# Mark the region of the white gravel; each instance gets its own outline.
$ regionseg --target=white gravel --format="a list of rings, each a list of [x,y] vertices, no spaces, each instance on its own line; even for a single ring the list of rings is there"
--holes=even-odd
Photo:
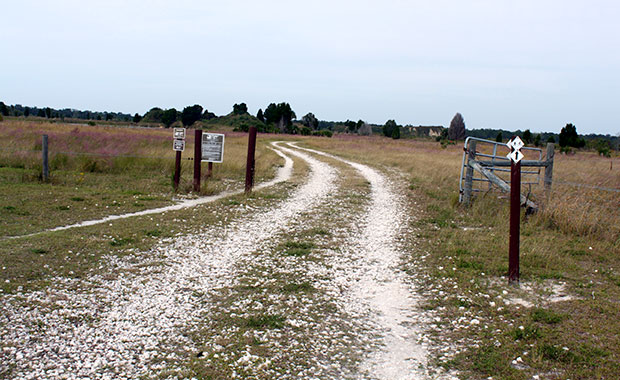
[[[290,177],[292,161],[287,155],[295,155],[308,163],[310,172],[307,182],[293,191],[289,198],[270,209],[249,212],[247,219],[209,227],[205,233],[165,239],[153,250],[128,259],[109,257],[100,274],[82,280],[59,278],[45,291],[0,296],[0,375],[13,368],[12,377],[30,379],[115,379],[162,376],[171,368],[180,369],[203,347],[218,350],[219,344],[213,341],[197,347],[191,333],[210,323],[202,318],[219,317],[214,296],[224,296],[238,285],[240,277],[251,278],[243,269],[277,262],[268,255],[252,256],[256,252],[269,252],[281,237],[293,232],[293,224],[303,224],[308,215],[323,207],[336,204],[333,194],[337,192],[338,174],[336,169],[301,150],[335,159],[352,166],[370,185],[368,207],[347,227],[350,232],[340,247],[324,254],[326,262],[315,260],[286,259],[280,271],[292,274],[299,270],[299,278],[310,278],[322,292],[317,296],[288,295],[283,305],[281,295],[270,294],[281,307],[310,309],[322,306],[317,301],[333,302],[339,309],[322,322],[302,313],[287,317],[288,330],[253,331],[254,337],[277,349],[282,336],[296,332],[305,336],[292,336],[283,350],[303,350],[305,339],[316,336],[315,362],[299,368],[292,364],[281,378],[362,379],[389,379],[414,380],[440,377],[430,374],[427,361],[428,348],[419,326],[426,318],[419,309],[412,278],[404,274],[401,264],[403,249],[400,241],[409,221],[403,197],[399,193],[395,184],[377,170],[318,151],[275,143],[275,147],[286,163],[272,184]],[[236,365],[258,374],[269,374],[270,361],[278,358],[259,357],[247,347],[235,361]],[[273,305],[265,308],[257,300],[239,299],[226,312],[244,313],[250,310],[277,311]],[[347,346],[364,357],[362,363],[349,370],[346,351]],[[259,276],[255,285],[262,286],[276,280]],[[222,351],[218,355],[232,357],[230,352]],[[170,376],[176,378],[181,370]],[[340,204],[336,209],[345,210]]]
[[[382,345],[375,348],[361,368],[361,372],[374,378],[390,380],[404,379],[424,379],[428,377],[426,359],[428,354],[426,345],[420,342],[422,338],[420,329],[416,326],[420,319],[415,293],[400,267],[401,257],[398,247],[398,238],[402,230],[401,226],[408,220],[405,214],[404,201],[387,178],[377,171],[365,165],[345,160],[316,150],[304,149],[304,150],[344,162],[352,166],[371,184],[371,203],[365,218],[358,222],[361,227],[360,232],[351,236],[345,250],[357,262],[353,267],[346,260],[334,263],[341,266],[341,270],[337,271],[341,278],[335,281],[345,284],[354,284],[350,288],[348,309],[353,315],[370,313],[374,321],[368,321],[374,329],[375,334],[382,337]]]
[[[305,154],[286,148],[279,148],[308,162],[311,172],[308,182],[298,188],[289,199],[273,209],[256,213],[248,220],[234,222],[223,228],[211,228],[205,234],[185,236],[167,242],[144,255],[142,264],[109,258],[109,268],[119,273],[118,277],[108,280],[105,276],[97,275],[85,280],[54,279],[53,285],[45,291],[3,296],[1,317],[2,356],[0,360],[0,372],[12,366],[16,367],[12,377],[30,379],[80,378],[101,379],[136,378],[140,376],[152,376],[169,367],[181,366],[196,349],[186,333],[200,322],[199,317],[207,306],[203,302],[209,294],[231,282],[231,267],[239,256],[250,254],[261,247],[270,237],[283,229],[292,217],[317,205],[325,195],[333,190],[336,173],[333,168]],[[166,263],[161,265],[151,265],[159,261]],[[171,353],[162,357],[161,352]]]

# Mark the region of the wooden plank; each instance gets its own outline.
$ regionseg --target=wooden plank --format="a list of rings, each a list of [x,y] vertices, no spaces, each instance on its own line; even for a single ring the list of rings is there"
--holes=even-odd
[[[469,165],[467,165],[465,178],[465,182],[463,192],[463,200],[466,205],[469,205],[471,201],[472,190],[473,186],[473,179],[474,175],[473,171],[474,169]],[[468,152],[467,159],[468,164],[475,160],[476,150],[476,140],[470,140],[468,144],[467,151]]]
[[[472,168],[478,171],[490,180],[494,184],[498,186],[503,192],[510,193],[510,185],[490,171],[481,166],[477,161],[472,160],[467,163]],[[521,193],[520,198],[522,207],[524,205],[532,209],[537,210],[538,206],[533,202],[529,200]]]

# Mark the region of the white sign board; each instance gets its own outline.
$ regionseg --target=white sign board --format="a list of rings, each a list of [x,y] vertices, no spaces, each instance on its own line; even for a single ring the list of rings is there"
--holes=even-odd
[[[184,151],[185,145],[185,140],[179,139],[175,139],[173,143],[173,150],[176,151]]]
[[[174,139],[185,139],[186,135],[186,129],[184,128],[174,128],[174,133],[173,131],[174,137]]]
[[[204,133],[202,136],[202,161],[218,163],[223,163],[224,145],[224,140],[225,136],[224,134]]]

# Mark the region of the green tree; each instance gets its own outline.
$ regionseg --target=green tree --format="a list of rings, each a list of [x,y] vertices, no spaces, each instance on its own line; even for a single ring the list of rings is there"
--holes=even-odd
[[[45,111],[42,109],[38,109],[37,114],[38,117],[45,117]]]
[[[398,126],[395,121],[396,120],[388,120],[384,125],[382,131],[385,137],[391,137],[392,135],[393,129]]]
[[[532,135],[529,129],[528,129],[524,131],[523,136],[523,141],[527,144],[531,143],[532,139]]]
[[[392,130],[392,134],[391,135],[392,139],[400,139],[400,126],[396,124]]]
[[[9,110],[5,103],[1,102],[0,103],[0,114],[4,116],[8,116],[9,114]]]
[[[346,119],[348,120],[344,122],[344,124],[348,131],[353,132],[355,132],[357,129],[357,123],[353,121]]]
[[[201,119],[205,120],[209,120],[213,119],[217,117],[213,112],[209,112],[209,111],[205,109],[201,117]]]
[[[562,127],[559,137],[559,145],[562,147],[572,147],[581,148],[585,146],[585,141],[583,138],[579,138],[579,135],[577,134],[576,127],[572,123],[568,123],[563,129]]]
[[[30,114],[30,109],[29,107],[25,107],[24,114],[25,117],[27,118]]]
[[[302,117],[302,124],[312,130],[314,130],[318,129],[319,122],[318,120],[313,113],[309,113]]]
[[[111,113],[105,112],[105,120],[107,121],[112,120],[113,116],[113,114]]]
[[[189,127],[201,118],[202,114],[202,107],[196,103],[195,105],[186,107],[182,110],[181,120],[184,126]]]
[[[174,108],[173,108],[163,111],[161,118],[161,122],[164,124],[166,128],[168,128],[177,120],[178,116],[178,111]]]
[[[157,123],[162,122],[162,119],[164,111],[161,108],[157,107],[153,107],[144,115],[143,120],[146,122],[150,122]]]
[[[497,135],[495,141],[498,142],[502,142],[503,140],[503,136],[501,130]]]
[[[47,118],[51,118],[52,114],[52,111],[50,107],[46,107],[45,110],[45,114]]]
[[[259,120],[264,123],[265,121],[265,117],[264,117],[262,109],[259,109],[256,116],[258,120]]]
[[[547,143],[555,143],[556,141],[553,135],[549,136],[547,139]]]
[[[233,112],[231,112],[235,115],[243,115],[247,113],[248,113],[247,105],[245,103],[241,103],[239,104],[234,104],[233,107]]]
[[[289,104],[284,102],[277,104],[272,103],[265,109],[264,114],[265,120],[267,124],[275,124],[280,132],[294,132],[294,129],[292,125],[292,120],[296,117],[295,113],[292,109]]]
[[[466,136],[466,129],[464,121],[462,116],[460,113],[456,113],[452,120],[451,119],[450,125],[448,131],[448,139],[453,141],[460,140],[464,140]]]
[[[142,120],[142,116],[137,113],[135,113],[135,115],[133,117],[133,123],[138,123]]]
[[[535,138],[534,139],[534,144],[537,148],[538,147],[542,145],[541,140],[541,134],[537,134]]]

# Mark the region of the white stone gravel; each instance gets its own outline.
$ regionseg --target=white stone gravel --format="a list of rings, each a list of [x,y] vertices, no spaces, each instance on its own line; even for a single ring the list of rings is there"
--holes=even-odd
[[[336,173],[333,168],[305,154],[286,148],[279,148],[308,162],[311,169],[310,178],[291,195],[290,199],[270,210],[257,212],[249,220],[235,221],[223,228],[213,228],[203,234],[180,237],[164,244],[145,254],[143,265],[110,257],[109,268],[119,272],[118,278],[109,280],[104,276],[97,275],[85,280],[54,279],[55,285],[44,291],[2,297],[1,332],[3,350],[0,362],[2,371],[14,366],[13,377],[31,379],[59,378],[78,379],[82,378],[103,379],[136,378],[140,376],[152,376],[169,367],[182,366],[196,350],[186,332],[199,322],[199,317],[207,306],[203,302],[210,293],[231,283],[231,267],[238,258],[260,248],[272,235],[283,229],[292,217],[317,205],[325,195],[333,190]],[[158,266],[150,265],[149,256],[166,263]]]

